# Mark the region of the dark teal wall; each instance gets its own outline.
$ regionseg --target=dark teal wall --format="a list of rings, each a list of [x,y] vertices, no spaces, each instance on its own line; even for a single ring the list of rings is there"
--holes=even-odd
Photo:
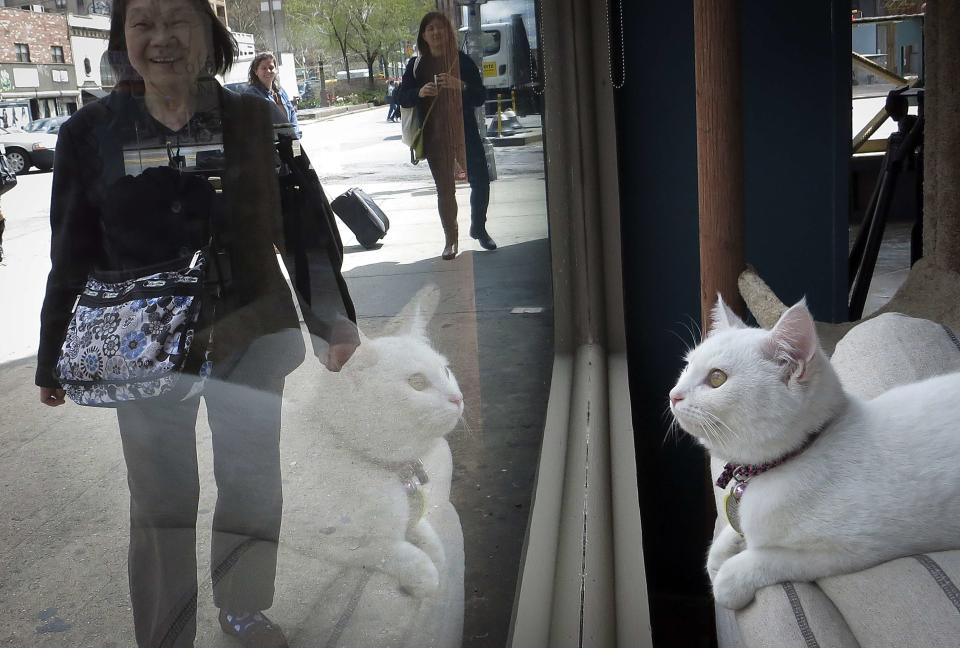
[[[849,198],[849,156],[851,136],[851,27],[848,2],[776,3],[755,1],[743,2],[742,29],[742,63],[745,184],[746,258],[784,301],[791,304],[805,295],[817,319],[828,321],[846,320],[846,265]]]

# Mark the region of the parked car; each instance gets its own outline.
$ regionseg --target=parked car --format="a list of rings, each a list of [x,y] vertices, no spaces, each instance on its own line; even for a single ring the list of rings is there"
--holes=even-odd
[[[44,118],[32,121],[23,127],[23,131],[32,133],[36,132],[56,134],[64,122],[69,119],[69,115],[63,115],[48,118]]]
[[[30,133],[17,129],[0,128],[0,142],[6,150],[6,157],[12,171],[18,175],[26,172],[32,167],[36,167],[41,170],[49,170],[53,168],[57,135],[48,133],[38,132]]]

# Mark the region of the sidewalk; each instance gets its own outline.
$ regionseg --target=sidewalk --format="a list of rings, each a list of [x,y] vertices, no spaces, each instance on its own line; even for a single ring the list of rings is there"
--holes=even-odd
[[[501,249],[487,253],[468,237],[469,187],[459,186],[461,256],[450,262],[438,258],[444,242],[427,165],[404,169],[404,178],[376,181],[349,173],[324,180],[329,197],[360,183],[390,216],[392,228],[379,250],[364,251],[343,226],[346,277],[366,336],[378,336],[409,324],[401,314],[423,285],[436,285],[442,297],[428,330],[433,345],[448,358],[465,397],[465,421],[446,437],[452,451],[452,484],[447,483],[455,512],[436,524],[446,539],[462,532],[462,553],[448,553],[454,587],[434,603],[414,600],[377,572],[347,567],[330,559],[324,548],[325,530],[318,527],[325,511],[363,485],[348,479],[350,459],[330,443],[330,427],[365,416],[362,407],[350,405],[342,384],[309,360],[287,378],[281,443],[285,507],[275,602],[269,615],[287,630],[293,647],[425,646],[417,638],[419,620],[427,618],[440,635],[472,647],[502,646],[506,637],[540,441],[552,360],[552,296],[542,167],[517,173],[517,158],[506,155],[499,180],[491,185],[489,228]],[[0,507],[6,522],[0,528],[0,609],[5,617],[0,646],[124,647],[134,645],[126,569],[128,507],[124,465],[113,411],[67,405],[53,410],[39,405],[33,379],[35,357],[4,363],[0,376],[4,406],[0,411]],[[211,600],[209,578],[209,532],[215,499],[209,432],[202,409],[197,431],[202,497],[197,528],[201,587],[197,647],[236,646],[219,632]],[[458,567],[461,582],[458,600],[455,586]],[[362,406],[377,411],[377,402]]]
[[[319,108],[297,110],[297,117],[299,122],[307,123],[330,118],[336,116],[380,108],[371,103],[366,104],[335,106],[330,106]]]

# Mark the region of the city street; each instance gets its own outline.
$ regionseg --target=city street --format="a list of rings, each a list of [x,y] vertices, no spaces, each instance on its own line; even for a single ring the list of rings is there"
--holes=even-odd
[[[281,444],[285,504],[275,602],[269,614],[287,630],[292,646],[425,647],[424,633],[437,638],[436,647],[459,645],[460,632],[466,647],[502,647],[507,635],[549,389],[553,344],[550,264],[541,144],[495,149],[499,179],[492,183],[488,227],[501,249],[488,253],[469,237],[469,186],[458,185],[460,256],[454,261],[440,260],[443,238],[428,164],[410,165],[408,149],[400,143],[400,123],[387,123],[385,107],[303,124],[303,143],[331,200],[350,187],[362,187],[388,214],[392,226],[380,249],[364,250],[341,223],[346,255],[343,268],[364,334],[372,337],[404,331],[415,314],[415,297],[434,292],[437,301],[426,331],[433,346],[448,359],[464,396],[464,418],[447,437],[453,464],[438,467],[428,498],[447,557],[438,594],[418,600],[384,574],[328,557],[323,548],[324,528],[319,521],[332,500],[362,486],[345,469],[325,433],[349,420],[354,432],[374,433],[362,425],[381,413],[376,402],[353,408],[348,394],[334,399],[338,386],[310,359],[287,378]],[[0,414],[0,508],[7,521],[0,536],[0,611],[4,616],[0,646],[133,646],[126,572],[128,508],[124,465],[113,411],[69,405],[53,410],[39,405],[33,378],[40,309],[49,262],[49,202],[53,173],[34,172],[20,177],[18,186],[1,199],[7,223],[0,275],[0,385],[4,404]],[[209,530],[215,498],[209,432],[205,422],[198,425],[198,453],[201,475],[198,564],[200,583],[197,646],[233,646],[219,631],[210,595]]]

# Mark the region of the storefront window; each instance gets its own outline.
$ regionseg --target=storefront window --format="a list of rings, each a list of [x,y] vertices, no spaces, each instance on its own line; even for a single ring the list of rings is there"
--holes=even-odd
[[[508,632],[544,422],[553,358],[553,303],[540,109],[528,88],[487,88],[482,64],[457,51],[454,26],[434,16],[421,38],[420,61],[399,86],[375,60],[372,77],[339,79],[337,71],[369,67],[351,54],[345,64],[319,66],[308,48],[276,58],[243,56],[227,71],[230,39],[207,0],[123,0],[112,7],[125,14],[126,50],[107,54],[98,62],[106,97],[87,102],[50,137],[58,161],[52,173],[29,173],[1,199],[6,228],[0,277],[0,310],[7,314],[0,352],[6,406],[0,409],[0,507],[8,540],[0,593],[10,645],[40,646],[55,638],[68,645],[220,645],[222,634],[285,633],[292,646],[503,647]],[[173,46],[163,57],[145,47],[151,25],[163,23]],[[317,71],[315,102],[294,107],[304,67]],[[518,98],[500,118],[485,116],[488,98],[515,90]],[[420,148],[402,142],[410,111],[420,111]],[[414,44],[422,13],[389,23]],[[409,60],[400,44],[385,69],[403,69]],[[284,2],[292,43],[298,3]]]

